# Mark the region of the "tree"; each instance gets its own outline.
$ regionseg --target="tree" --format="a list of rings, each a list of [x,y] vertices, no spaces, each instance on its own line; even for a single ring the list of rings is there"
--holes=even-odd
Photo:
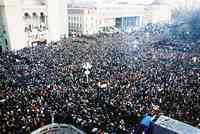
[[[196,41],[200,40],[200,7],[196,7],[186,8],[182,7],[180,8],[175,10],[174,13],[175,11],[173,18],[174,16],[173,26],[171,27],[171,31],[173,31],[173,34],[175,37],[176,38],[189,40]]]

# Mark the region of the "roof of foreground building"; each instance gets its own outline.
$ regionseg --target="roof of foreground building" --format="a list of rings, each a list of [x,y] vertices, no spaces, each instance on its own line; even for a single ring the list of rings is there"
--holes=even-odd
[[[71,125],[64,124],[60,124],[54,123],[52,124],[50,124],[42,127],[32,132],[31,134],[53,134],[51,133],[56,134],[83,134],[85,133],[75,127]]]

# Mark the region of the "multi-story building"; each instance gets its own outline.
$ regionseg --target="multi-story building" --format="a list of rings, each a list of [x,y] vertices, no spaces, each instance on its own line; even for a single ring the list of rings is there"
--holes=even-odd
[[[118,3],[114,4],[103,4],[99,6],[98,11],[98,15],[100,18],[100,23],[102,19],[104,23],[105,24],[99,27],[105,27],[107,22],[104,20],[111,20],[113,24],[114,27],[122,31],[126,31],[130,29],[130,28],[137,27],[141,27],[142,25],[144,13],[144,5],[138,4],[119,3]]]
[[[11,44],[15,45],[12,47],[17,48],[21,48],[22,44],[24,47],[25,43],[25,35],[23,23],[22,18],[22,14],[21,8],[19,8],[21,4],[20,1],[10,0],[0,0],[0,14],[1,18],[0,21],[1,29],[1,47],[6,48],[11,48]],[[21,16],[21,17],[17,15],[20,14]]]
[[[170,23],[171,21],[172,11],[171,6],[167,3],[160,0],[155,0],[154,2],[145,7],[145,11],[144,20],[143,24],[145,25],[149,23]]]
[[[92,34],[96,32],[97,28],[96,29],[97,25],[97,21],[98,23],[97,19],[96,10],[95,8],[69,8],[68,11],[69,29],[70,33],[77,32],[75,33],[88,34]]]
[[[32,44],[33,42],[46,40],[49,42],[54,41],[58,41],[61,37],[66,36],[67,38],[68,34],[68,30],[67,11],[67,0],[58,0],[60,1],[54,0],[0,0],[0,46],[4,48],[19,49],[20,49],[27,46]]]
[[[171,10],[170,5],[169,5],[165,3],[161,3],[160,1],[154,1],[153,3],[145,5],[146,4],[133,4],[121,2],[122,3],[111,3],[99,4],[91,6],[83,6],[85,7],[77,6],[72,6],[68,7],[69,18],[69,32],[71,33],[78,32],[84,34],[92,34],[97,33],[100,31],[108,31],[113,28],[121,31],[128,31],[132,29],[139,28],[149,23],[169,23],[171,19]]]

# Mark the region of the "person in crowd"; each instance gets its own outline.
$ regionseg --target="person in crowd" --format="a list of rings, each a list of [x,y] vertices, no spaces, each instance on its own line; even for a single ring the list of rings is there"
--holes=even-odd
[[[145,114],[139,124],[139,125],[138,129],[137,134],[142,134],[144,132],[146,134],[150,134],[150,129],[152,121],[152,117],[147,114]]]

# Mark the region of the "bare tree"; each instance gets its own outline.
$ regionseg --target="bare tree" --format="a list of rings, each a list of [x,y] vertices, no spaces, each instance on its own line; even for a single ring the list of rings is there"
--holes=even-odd
[[[174,26],[172,27],[171,28],[174,33],[175,34],[178,36],[175,36],[181,39],[186,39],[194,41],[200,40],[200,7],[194,6],[190,3],[191,6],[185,5],[181,7],[175,9],[174,11],[173,18],[173,22]],[[186,0],[186,4],[190,1]]]

